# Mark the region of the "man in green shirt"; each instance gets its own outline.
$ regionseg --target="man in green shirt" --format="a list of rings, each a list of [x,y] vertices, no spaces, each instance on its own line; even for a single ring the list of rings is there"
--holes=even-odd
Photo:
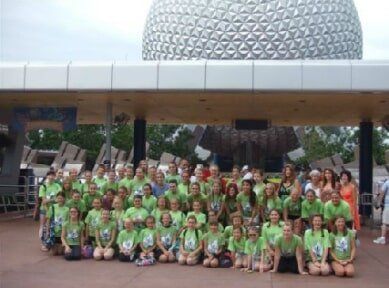
[[[331,200],[327,202],[324,206],[324,217],[325,221],[327,224],[329,229],[332,230],[334,222],[336,218],[341,216],[345,218],[346,222],[350,228],[352,223],[352,219],[349,204],[345,201],[340,199],[340,197],[339,192],[335,191],[331,193]]]
[[[148,181],[145,177],[142,168],[138,168],[137,167],[135,176],[134,178],[130,185],[130,190],[132,195],[136,196],[137,195],[143,195],[143,187]]]

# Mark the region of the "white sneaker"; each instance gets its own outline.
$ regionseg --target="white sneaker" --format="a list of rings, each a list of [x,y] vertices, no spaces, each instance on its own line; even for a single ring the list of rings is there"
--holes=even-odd
[[[379,237],[376,239],[372,241],[376,244],[381,244],[385,245],[386,244],[386,240],[385,237]]]

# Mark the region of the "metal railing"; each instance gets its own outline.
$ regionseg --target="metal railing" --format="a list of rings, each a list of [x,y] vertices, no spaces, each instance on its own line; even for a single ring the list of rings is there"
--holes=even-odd
[[[0,214],[6,214],[12,212],[23,212],[24,216],[26,216],[29,214],[30,210],[34,208],[38,194],[40,183],[42,179],[41,177],[31,176],[19,176],[19,183],[25,183],[23,184],[12,185],[10,184],[0,184],[0,189],[4,191],[0,193]]]

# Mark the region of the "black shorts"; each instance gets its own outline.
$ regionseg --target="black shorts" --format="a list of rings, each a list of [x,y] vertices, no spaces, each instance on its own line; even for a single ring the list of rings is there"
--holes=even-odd
[[[283,273],[289,272],[297,274],[299,273],[298,267],[297,260],[296,256],[286,256],[288,257],[282,256],[281,255],[278,268],[278,272]]]

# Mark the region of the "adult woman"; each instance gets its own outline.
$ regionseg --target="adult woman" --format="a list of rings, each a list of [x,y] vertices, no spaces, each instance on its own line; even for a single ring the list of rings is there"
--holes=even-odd
[[[289,196],[291,191],[294,187],[297,191],[301,193],[301,186],[296,176],[295,171],[292,165],[288,164],[286,166],[285,164],[282,174],[282,179],[278,190],[277,193],[281,200],[283,201]]]
[[[274,264],[273,268],[270,272],[278,272],[283,273],[287,272],[298,273],[302,275],[306,275],[308,273],[303,270],[303,246],[301,238],[298,236],[293,234],[292,225],[288,222],[284,224],[282,236],[276,237],[275,249]]]
[[[324,203],[328,202],[331,198],[331,194],[333,190],[339,190],[340,186],[340,185],[336,178],[337,178],[335,173],[332,169],[328,168],[327,168],[325,169],[324,170],[324,177],[323,181],[321,185],[321,191],[320,198],[323,203]]]
[[[311,225],[310,221],[312,216],[318,214],[323,215],[323,212],[324,206],[320,199],[319,200],[316,196],[315,190],[310,189],[306,191],[305,198],[301,205],[302,207],[301,216],[302,220],[306,226],[310,226]]]
[[[68,221],[63,224],[62,229],[61,238],[63,246],[65,247],[64,256],[66,260],[81,260],[81,249],[84,245],[84,223],[79,220],[79,212],[76,207],[72,207],[69,211],[70,216]]]
[[[305,249],[307,256],[307,266],[309,270],[309,274],[316,276],[320,275],[324,276],[328,276],[330,272],[330,268],[327,262],[329,253],[330,244],[328,231],[322,227],[323,221],[323,216],[319,214],[312,216],[312,229],[305,230],[304,239],[304,243]]]
[[[346,222],[344,217],[338,217],[335,221],[334,229],[330,236],[331,247],[330,252],[333,260],[331,264],[336,276],[341,277],[345,276],[349,277],[353,277],[355,272],[353,262],[355,258],[356,251],[355,238],[354,233],[346,227]]]
[[[304,191],[305,189],[304,194],[306,194],[308,190],[312,189],[315,193],[316,197],[320,197],[321,193],[320,176],[321,176],[319,171],[317,170],[312,170],[309,174],[310,178],[310,182],[306,185]]]
[[[356,230],[360,230],[360,225],[358,209],[358,192],[356,187],[352,182],[351,184],[352,177],[350,172],[351,171],[345,170],[340,173],[341,186],[340,190],[340,194],[341,198],[349,204],[350,208],[351,215],[353,219],[353,223],[354,227]]]

